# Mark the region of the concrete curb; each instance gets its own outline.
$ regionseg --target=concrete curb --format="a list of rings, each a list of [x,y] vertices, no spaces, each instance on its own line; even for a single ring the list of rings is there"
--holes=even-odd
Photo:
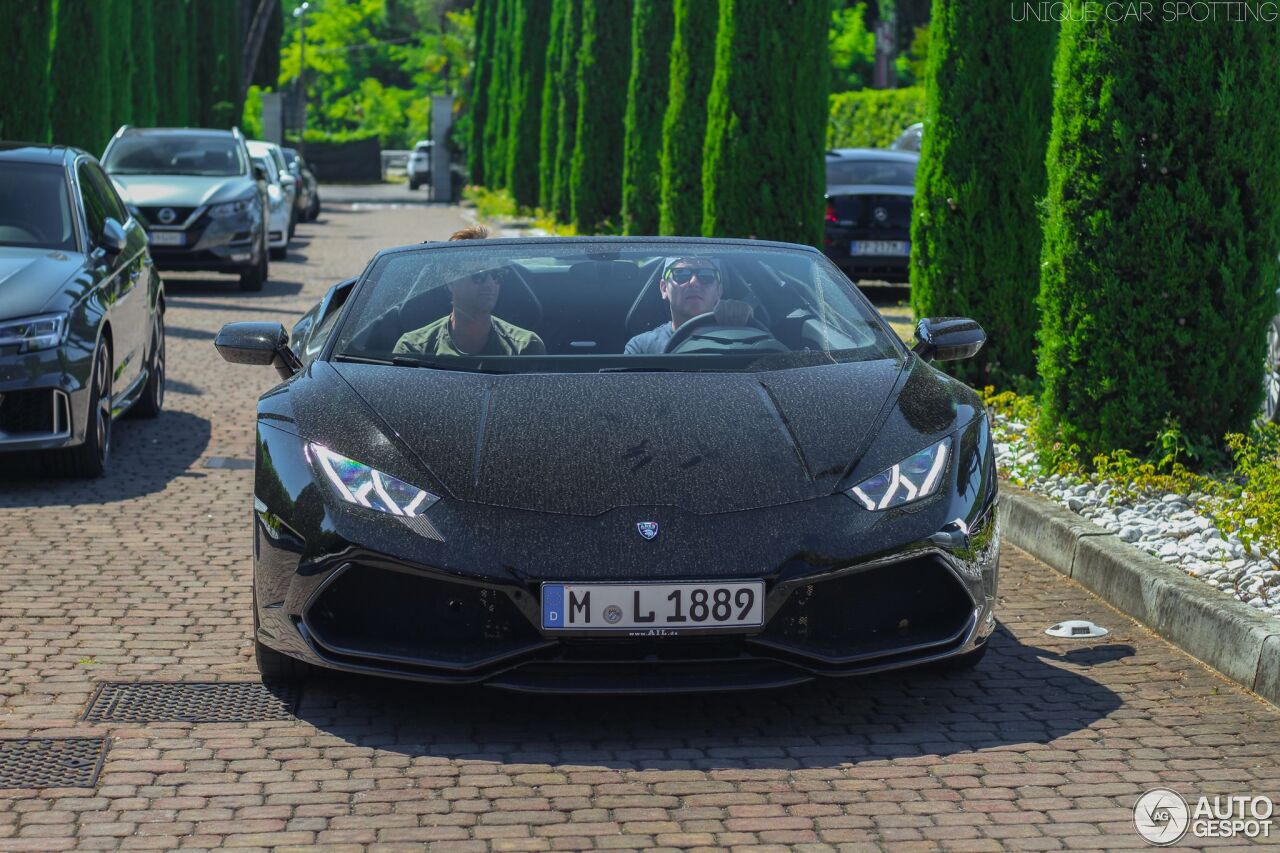
[[[1001,484],[1002,526],[1008,541],[1075,581],[1233,681],[1280,706],[1280,619],[1262,614],[1192,578],[1055,503],[1005,482]]]

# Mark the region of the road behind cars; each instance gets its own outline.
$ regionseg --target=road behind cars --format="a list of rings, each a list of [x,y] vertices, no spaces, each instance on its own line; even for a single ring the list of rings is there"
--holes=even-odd
[[[113,740],[96,788],[0,789],[0,849],[203,847],[386,843],[420,850],[425,842],[470,842],[475,848],[843,843],[964,849],[1141,847],[1129,808],[1140,793],[1159,784],[1206,794],[1280,793],[1280,712],[1242,692],[1011,547],[1002,566],[1001,632],[977,674],[892,676],[771,693],[670,699],[530,697],[349,679],[307,686],[293,719],[241,723],[86,723],[78,720],[99,681],[252,681],[247,518],[251,501],[254,399],[276,381],[271,370],[247,371],[218,359],[210,343],[223,322],[274,318],[288,326],[334,282],[359,272],[378,247],[444,238],[463,223],[457,209],[416,204],[404,184],[353,188],[325,186],[325,209],[316,224],[299,224],[297,245],[260,294],[240,293],[231,278],[167,272],[170,392],[160,421],[120,421],[111,473],[95,482],[0,479],[0,736],[109,736]],[[1044,637],[1042,629],[1068,616],[1092,619],[1114,630],[1112,637],[1086,643]]]

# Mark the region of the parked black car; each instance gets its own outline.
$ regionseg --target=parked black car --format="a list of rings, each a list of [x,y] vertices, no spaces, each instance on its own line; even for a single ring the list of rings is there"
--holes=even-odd
[[[111,138],[103,157],[103,165],[122,190],[134,213],[148,231],[156,264],[163,269],[238,273],[242,290],[260,291],[268,278],[267,195],[265,176],[254,171],[244,137],[239,131],[183,128],[135,128],[124,126]]]
[[[299,221],[313,221],[318,217],[320,210],[320,199],[318,181],[312,169],[303,156],[292,148],[281,148],[290,171],[299,181],[299,191],[297,197],[297,212]]]
[[[338,284],[299,322],[293,341],[278,322],[225,325],[214,343],[229,362],[273,364],[284,381],[258,399],[254,507],[254,636],[260,670],[269,678],[301,674],[311,665],[428,681],[483,682],[510,689],[580,691],[699,690],[772,686],[939,661],[964,668],[978,663],[993,629],[999,548],[995,462],[987,414],[977,394],[928,363],[974,354],[986,338],[972,320],[921,321],[915,350],[907,349],[859,291],[814,248],[765,241],[634,238],[542,239],[442,242],[379,252],[359,279]],[[450,315],[450,298],[469,289],[487,300],[504,334],[535,332],[546,345],[523,355],[412,354],[401,337]],[[629,338],[672,322],[666,292],[694,287],[703,306],[714,289],[754,307],[749,326],[719,326],[714,311],[686,320],[657,354],[624,354]],[[703,264],[698,276],[667,276],[672,258]]]
[[[100,476],[108,459],[113,419],[129,409],[147,418],[159,415],[163,402],[165,379],[164,361],[163,286],[149,255],[146,232],[128,211],[94,157],[74,148],[0,142],[0,451],[44,451],[49,471],[84,476]]]
[[[872,149],[837,149],[826,153],[826,203],[824,253],[853,279],[872,278],[895,282],[908,282],[912,204],[918,153]]]

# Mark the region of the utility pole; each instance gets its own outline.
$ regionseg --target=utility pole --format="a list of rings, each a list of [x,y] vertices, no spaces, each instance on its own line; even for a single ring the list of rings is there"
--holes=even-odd
[[[300,93],[300,116],[299,124],[300,144],[305,135],[307,112],[307,95],[305,75],[306,67],[306,13],[310,6],[310,2],[304,2],[293,11],[293,17],[299,19],[300,31],[300,64],[298,78]]]

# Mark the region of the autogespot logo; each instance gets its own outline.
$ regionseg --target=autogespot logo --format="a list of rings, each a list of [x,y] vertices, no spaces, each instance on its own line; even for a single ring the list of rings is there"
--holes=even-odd
[[[1177,793],[1168,789],[1158,788],[1149,791],[1142,795],[1134,806],[1134,824],[1139,834],[1150,843],[1162,846],[1172,844],[1181,839],[1188,829],[1190,815],[1186,801]]]

